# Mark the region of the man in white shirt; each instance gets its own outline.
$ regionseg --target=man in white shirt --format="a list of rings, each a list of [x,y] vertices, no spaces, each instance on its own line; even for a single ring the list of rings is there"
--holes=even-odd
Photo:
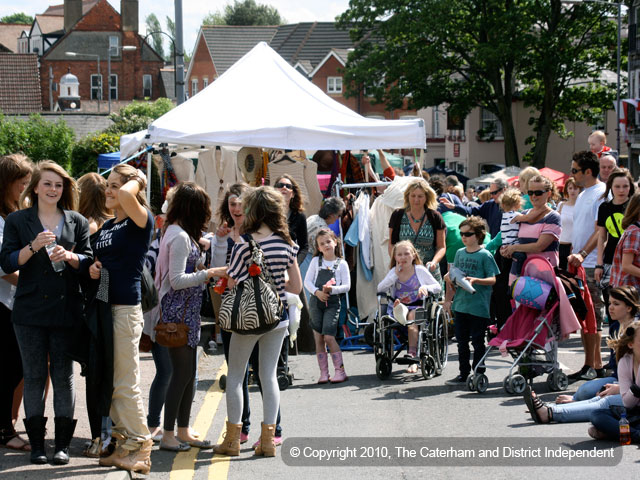
[[[603,200],[605,184],[598,179],[599,169],[599,161],[597,156],[589,151],[581,151],[573,155],[571,173],[578,185],[585,188],[576,201],[574,209],[572,240],[573,254],[568,257],[568,263],[576,267],[583,266],[585,270],[587,285],[592,298],[596,322],[596,331],[592,332],[594,326],[588,327],[581,332],[583,345],[585,350],[585,362],[581,370],[568,377],[573,380],[583,379],[588,380],[598,377],[604,377],[605,373],[602,367],[601,351],[600,347],[603,313],[603,302],[600,289],[595,281],[594,274],[597,258],[597,241],[596,224],[598,209]]]

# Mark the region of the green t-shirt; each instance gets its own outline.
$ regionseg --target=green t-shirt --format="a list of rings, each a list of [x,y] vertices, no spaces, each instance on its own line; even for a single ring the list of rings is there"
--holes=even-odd
[[[455,211],[446,211],[441,213],[447,229],[445,242],[446,248],[446,259],[449,264],[454,262],[456,253],[460,248],[464,248],[464,244],[462,241],[459,231],[459,226],[467,217],[454,212]],[[490,236],[487,232],[483,244],[488,245],[490,238]]]
[[[499,269],[493,257],[489,251],[484,248],[472,253],[467,252],[466,248],[461,248],[456,253],[454,262],[454,266],[460,269],[469,277],[482,278],[486,278],[495,276],[499,274]],[[463,289],[458,287],[455,294],[453,302],[452,309],[455,312],[465,313],[479,317],[490,318],[490,306],[492,286],[474,284],[475,294],[471,294]]]

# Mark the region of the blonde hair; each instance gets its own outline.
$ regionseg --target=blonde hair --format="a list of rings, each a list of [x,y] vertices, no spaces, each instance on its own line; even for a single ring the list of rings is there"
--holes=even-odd
[[[606,135],[603,131],[599,130],[596,130],[591,133],[588,138],[590,139],[594,138],[599,140],[601,143],[606,144]]]
[[[503,211],[516,210],[520,210],[522,201],[522,194],[519,189],[511,187],[507,189],[503,194],[500,200],[500,206]]]
[[[531,179],[536,176],[540,175],[540,171],[534,167],[527,167],[519,173],[518,179],[519,183],[519,187],[522,192],[526,193],[528,189],[528,185]]]
[[[79,201],[78,212],[86,218],[95,221],[99,229],[106,220],[112,217],[111,211],[106,208],[106,199],[105,192],[107,184],[106,180],[100,175],[94,172],[89,172],[78,179],[77,183],[79,190]]]
[[[140,204],[146,208],[149,208],[146,199],[146,180],[140,176],[136,168],[127,164],[119,164],[112,168],[112,171],[120,176],[122,186],[131,180],[136,180],[139,185],[139,190],[136,195],[136,198]]]
[[[451,186],[452,193],[459,197],[461,200],[464,195],[464,191],[462,185]]]
[[[395,258],[396,250],[400,247],[405,247],[409,249],[413,255],[413,265],[421,265],[423,264],[419,254],[416,248],[412,242],[408,240],[404,240],[399,242],[394,245],[392,250],[391,255],[390,269],[396,267],[396,262]]]
[[[420,178],[411,182],[407,187],[404,193],[404,209],[406,210],[410,208],[410,203],[409,199],[410,195],[413,191],[417,189],[421,189],[425,193],[426,199],[425,209],[437,210],[437,197],[435,192],[424,179]]]
[[[491,195],[489,187],[478,194],[478,200],[482,203],[484,203],[490,200],[491,199]]]
[[[37,196],[35,189],[41,179],[43,172],[47,171],[55,174],[62,178],[63,188],[62,194],[58,203],[58,208],[69,210],[77,210],[78,202],[78,191],[76,181],[67,173],[63,167],[51,160],[44,160],[39,162],[34,170],[29,184],[22,194],[20,200],[20,208],[24,209],[37,205]]]

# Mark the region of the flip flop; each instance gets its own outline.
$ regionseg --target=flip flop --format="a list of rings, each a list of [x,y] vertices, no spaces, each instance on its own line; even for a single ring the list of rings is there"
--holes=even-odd
[[[175,446],[164,445],[161,441],[160,444],[159,449],[162,450],[173,452],[182,452],[187,451],[191,449],[191,445],[187,443],[182,442]]]
[[[9,438],[6,443],[0,444],[0,447],[12,450],[21,451],[31,451],[31,446],[29,442],[23,439],[16,433],[13,437]],[[17,439],[22,443],[18,446],[11,445],[8,443],[14,439]]]
[[[526,385],[525,389],[523,392],[523,397],[528,409],[532,419],[537,424],[543,424],[542,420],[539,415],[537,410],[543,405],[542,401],[537,397],[533,398],[532,391],[529,385]]]
[[[202,449],[210,449],[214,446],[210,441],[206,440],[194,440],[190,441],[184,441],[183,443],[188,445],[191,447]],[[182,442],[182,440],[178,439],[178,440]]]

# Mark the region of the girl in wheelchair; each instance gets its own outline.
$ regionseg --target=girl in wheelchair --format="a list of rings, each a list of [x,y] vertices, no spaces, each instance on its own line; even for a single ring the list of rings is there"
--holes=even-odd
[[[428,270],[424,267],[416,249],[410,241],[400,241],[393,247],[389,274],[378,284],[377,292],[389,292],[394,302],[388,306],[388,314],[392,315],[394,308],[401,304],[405,306],[408,311],[405,319],[395,318],[401,323],[405,320],[415,320],[415,309],[422,306],[422,299],[431,293],[436,294],[440,293],[441,287]],[[408,326],[408,350],[407,357],[415,358],[417,354],[417,349],[419,329],[418,325],[412,324]],[[417,373],[418,362],[409,365],[407,373]]]

